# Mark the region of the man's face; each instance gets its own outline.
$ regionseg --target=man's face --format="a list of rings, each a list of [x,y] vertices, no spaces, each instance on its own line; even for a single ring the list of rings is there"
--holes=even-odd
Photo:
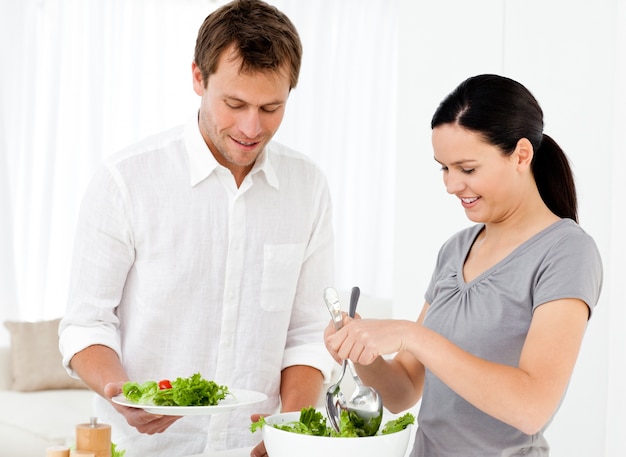
[[[282,122],[290,89],[288,71],[244,74],[240,72],[241,60],[230,47],[221,55],[216,72],[210,76],[205,88],[200,70],[194,62],[192,67],[194,90],[202,98],[199,114],[199,126],[202,136],[218,162],[225,167],[229,168],[239,183],[252,167],[256,159],[273,136]]]

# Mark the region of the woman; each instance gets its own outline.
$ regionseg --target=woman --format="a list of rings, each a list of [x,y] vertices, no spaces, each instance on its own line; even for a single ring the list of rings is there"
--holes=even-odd
[[[518,82],[497,75],[479,75],[465,80],[440,104],[431,121],[434,158],[440,164],[447,191],[459,198],[468,218],[476,224],[452,236],[441,248],[432,278],[425,294],[426,301],[417,321],[346,319],[344,328],[336,333],[332,324],[325,331],[326,347],[337,361],[348,358],[357,363],[362,380],[378,389],[388,410],[396,413],[412,407],[421,399],[413,456],[547,456],[550,448],[542,435],[557,410],[569,383],[590,313],[598,301],[602,280],[601,260],[595,242],[578,226],[576,192],[570,165],[561,148],[543,132],[543,112],[532,94]],[[396,354],[391,360],[381,356]]]

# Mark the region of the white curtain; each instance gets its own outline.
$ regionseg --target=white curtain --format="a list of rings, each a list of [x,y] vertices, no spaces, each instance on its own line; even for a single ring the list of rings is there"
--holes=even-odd
[[[616,41],[615,48],[615,87],[612,161],[610,165],[612,194],[609,196],[611,204],[610,237],[610,251],[607,263],[606,277],[609,308],[608,346],[609,350],[608,384],[606,388],[607,394],[606,447],[604,456],[626,455],[626,393],[624,389],[626,382],[626,370],[624,362],[626,355],[626,333],[623,326],[626,321],[626,312],[624,292],[624,279],[626,275],[626,265],[624,257],[626,253],[626,218],[624,200],[626,193],[626,181],[623,176],[626,165],[626,139],[623,132],[626,121],[626,3],[617,0],[615,20]]]
[[[81,195],[96,166],[109,154],[145,136],[185,121],[200,102],[192,91],[190,70],[196,33],[205,16],[224,1],[185,0],[0,0],[0,275],[0,320],[50,318],[64,313],[75,224]],[[304,58],[300,82],[290,97],[286,117],[276,139],[311,156],[326,171],[333,194],[337,240],[337,288],[360,285],[364,293],[382,297],[391,297],[394,155],[395,150],[396,0],[269,0],[291,17],[303,40]]]

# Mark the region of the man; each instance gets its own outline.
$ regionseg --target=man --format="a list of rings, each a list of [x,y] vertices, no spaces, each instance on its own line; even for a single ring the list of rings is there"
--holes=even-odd
[[[198,34],[192,71],[194,91],[201,97],[199,110],[187,124],[142,141],[112,157],[94,178],[85,195],[78,226],[68,311],[60,326],[60,346],[67,369],[97,391],[96,412],[101,422],[112,424],[113,441],[130,457],[179,456],[254,445],[260,439],[248,430],[252,413],[297,410],[317,403],[324,377],[328,377],[333,363],[323,347],[322,332],[329,318],[320,298],[334,276],[331,204],[326,180],[317,167],[304,156],[270,140],[282,122],[289,93],[297,84],[301,59],[301,44],[295,27],[283,13],[259,0],[241,0],[225,5],[207,17]],[[212,416],[177,417],[156,415],[111,403],[125,382],[188,377],[196,372],[229,388],[262,391],[268,395],[267,402]],[[264,454],[262,442],[252,450],[252,455]]]

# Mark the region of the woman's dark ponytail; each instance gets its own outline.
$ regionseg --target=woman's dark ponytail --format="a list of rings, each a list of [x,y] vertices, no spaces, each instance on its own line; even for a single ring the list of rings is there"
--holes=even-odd
[[[574,179],[568,159],[560,147],[550,136],[543,134],[543,139],[538,149],[535,150],[531,167],[538,190],[544,202],[553,213],[562,218],[570,218],[578,223],[577,208],[577,198]]]
[[[480,134],[486,141],[502,150],[505,155],[511,154],[522,137],[528,139],[533,146],[534,155],[531,167],[539,193],[545,204],[553,213],[562,218],[570,218],[577,222],[577,200],[574,179],[567,157],[555,141],[547,135],[543,134],[543,112],[534,96],[521,84],[509,78],[496,75],[485,74],[471,77],[463,82],[441,102],[431,121],[431,129],[443,124],[455,124]]]

